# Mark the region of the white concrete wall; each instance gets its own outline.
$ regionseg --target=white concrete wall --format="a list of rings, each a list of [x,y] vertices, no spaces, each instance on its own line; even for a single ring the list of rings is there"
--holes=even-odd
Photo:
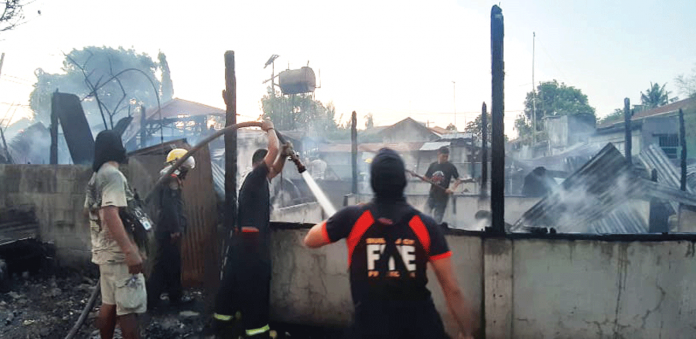
[[[353,313],[353,306],[350,290],[347,257],[347,248],[344,241],[316,250],[311,250],[304,247],[301,243],[308,230],[275,230],[272,237],[273,269],[271,304],[272,319],[295,323],[322,325],[346,326],[350,323]],[[459,283],[472,305],[480,308],[481,302],[482,278],[481,239],[477,237],[448,236],[448,242],[453,252],[453,262]],[[456,334],[456,324],[447,311],[447,307],[441,290],[433,273],[429,272],[428,288],[432,291],[435,304],[442,315],[446,327],[451,329],[450,333]]]
[[[512,329],[515,338],[696,338],[696,275],[693,242],[627,242],[516,240],[513,249],[513,286]]]
[[[270,220],[277,222],[306,223],[317,223],[325,219],[325,215],[320,205],[315,202],[310,203],[300,204],[284,208],[274,209],[271,211]]]
[[[588,240],[536,239],[506,239],[482,238],[475,235],[448,235],[447,240],[454,253],[453,260],[459,284],[475,311],[476,321],[486,334],[487,338],[696,338],[696,272],[695,245],[692,241],[631,242]],[[272,319],[297,323],[345,326],[349,324],[353,310],[349,287],[345,241],[317,250],[308,250],[300,244],[307,230],[275,230],[273,236]],[[449,334],[456,335],[456,325],[449,314],[436,278],[429,271],[429,287]]]

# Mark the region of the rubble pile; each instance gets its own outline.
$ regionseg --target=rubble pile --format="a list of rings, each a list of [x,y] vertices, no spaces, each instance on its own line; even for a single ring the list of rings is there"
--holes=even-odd
[[[9,292],[0,293],[0,338],[34,339],[51,338],[64,338],[79,317],[93,290],[98,277],[97,269],[84,272],[60,269],[53,274],[45,273],[31,274],[27,272],[12,275],[9,279]],[[155,339],[204,338],[202,333],[209,317],[205,315],[205,297],[200,290],[189,290],[185,292],[194,298],[194,303],[179,307],[167,307],[167,300],[162,300],[163,307],[140,317],[142,338]],[[272,328],[277,330],[279,338],[322,339],[341,338],[341,330],[334,330],[276,323],[271,323]],[[98,300],[76,338],[99,339],[99,334],[94,325],[100,303]],[[114,339],[122,338],[117,327]]]
[[[63,338],[78,318],[94,287],[96,276],[88,277],[76,272],[64,272],[57,275],[38,275],[30,276],[29,271],[21,274],[14,274],[9,280],[10,292],[0,294],[0,338],[25,338],[29,339],[40,338]],[[85,338],[89,336],[91,327],[78,337]]]

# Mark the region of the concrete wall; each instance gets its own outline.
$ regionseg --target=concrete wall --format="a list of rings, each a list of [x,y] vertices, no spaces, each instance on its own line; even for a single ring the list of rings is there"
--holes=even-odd
[[[347,248],[344,241],[316,250],[309,250],[302,245],[302,240],[306,234],[307,230],[275,230],[272,237],[273,249],[273,271],[271,305],[272,319],[305,324],[344,326],[350,323],[354,311],[350,291],[347,257]],[[448,241],[454,253],[453,262],[459,282],[472,305],[481,305],[482,278],[481,239],[477,237],[457,237],[449,236]],[[448,328],[455,328],[454,321],[447,312],[447,307],[441,290],[434,275],[429,271],[429,288],[433,293],[433,298],[438,309],[443,316],[443,320]]]
[[[482,230],[486,225],[481,224],[474,218],[476,213],[481,210],[490,211],[490,198],[481,199],[478,195],[455,195],[455,204],[450,200],[447,207],[443,221],[448,223],[449,227],[466,230]],[[509,196],[505,198],[505,218],[506,222],[511,224],[518,220],[522,215],[526,211],[539,201],[539,198],[535,198],[515,196]],[[406,197],[408,202],[421,211],[427,213],[427,194],[407,194]],[[350,196],[347,203],[352,204],[356,204],[362,202],[368,202],[372,199],[371,195]]]
[[[327,217],[318,203],[313,202],[282,208],[271,210],[270,220],[277,222],[285,222],[305,224],[310,223],[317,223],[325,219]]]
[[[624,154],[625,148],[625,134],[623,130],[617,132],[598,135],[593,136],[590,138],[590,142],[599,144],[602,147],[611,142],[622,154]],[[642,149],[643,145],[643,136],[641,130],[632,130],[632,149],[631,151],[632,155],[638,155]]]
[[[655,242],[547,239],[504,239],[482,238],[476,235],[448,235],[447,240],[454,254],[452,258],[459,284],[476,313],[476,320],[489,338],[696,338],[696,288],[693,283],[696,276],[693,241],[671,241]],[[274,274],[272,284],[272,319],[298,323],[345,326],[350,322],[352,311],[347,268],[347,251],[344,241],[316,250],[306,249],[300,244],[307,230],[276,230],[273,234]],[[437,307],[450,334],[456,336],[457,329],[448,311],[437,281],[431,273],[429,285]]]
[[[34,205],[40,225],[40,236],[42,241],[55,243],[57,250],[57,256],[63,265],[80,265],[88,262],[91,257],[90,251],[91,245],[88,221],[83,212],[86,185],[92,174],[91,168],[85,166],[63,165],[0,165],[0,206],[10,207],[21,205]]]

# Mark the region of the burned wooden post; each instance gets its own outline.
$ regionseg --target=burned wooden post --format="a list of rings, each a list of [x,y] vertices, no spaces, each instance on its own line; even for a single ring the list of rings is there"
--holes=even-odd
[[[482,196],[486,195],[487,188],[488,174],[488,167],[487,160],[488,162],[487,145],[488,134],[487,131],[487,106],[485,101],[482,106],[482,131],[481,162],[482,166],[481,181],[480,191]]]
[[[225,141],[225,203],[224,226],[227,231],[233,230],[235,226],[237,215],[237,192],[236,187],[237,165],[237,130],[225,133],[224,143]],[[223,96],[226,106],[226,126],[236,124],[236,80],[234,51],[227,51],[224,56],[225,64],[225,80],[226,88],[223,92]]]
[[[504,22],[501,7],[493,5],[491,12],[491,39],[492,83],[492,150],[491,195],[492,229],[494,233],[501,234],[505,233],[504,220],[504,173],[505,161],[504,128],[504,63],[503,59],[504,35]]]
[[[687,153],[686,140],[684,116],[683,111],[680,107],[679,112],[680,135],[681,157],[681,161],[680,165],[681,169],[680,187],[682,191],[686,191],[687,177],[687,165],[686,161]]]
[[[146,142],[147,136],[147,127],[146,110],[144,105],[141,105],[140,127],[140,146],[141,148],[145,148],[147,144]]]
[[[352,193],[357,195],[358,191],[358,180],[357,157],[357,115],[355,111],[353,111],[351,117],[351,148],[352,178]]]
[[[625,157],[630,165],[632,163],[632,141],[631,120],[630,99],[625,97],[624,104],[624,111],[625,133]]]
[[[56,110],[57,110],[57,103],[58,99],[56,94],[58,91],[51,95],[51,115],[50,134],[51,138],[50,153],[50,164],[54,164],[54,165],[58,163],[58,118]]]

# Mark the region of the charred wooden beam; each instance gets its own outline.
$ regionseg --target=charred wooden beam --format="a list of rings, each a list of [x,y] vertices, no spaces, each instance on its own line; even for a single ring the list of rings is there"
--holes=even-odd
[[[502,234],[505,232],[504,214],[504,173],[505,161],[504,128],[504,60],[503,56],[504,38],[504,20],[501,7],[493,6],[491,12],[491,39],[492,83],[492,158],[491,191],[492,231],[497,234]]]

